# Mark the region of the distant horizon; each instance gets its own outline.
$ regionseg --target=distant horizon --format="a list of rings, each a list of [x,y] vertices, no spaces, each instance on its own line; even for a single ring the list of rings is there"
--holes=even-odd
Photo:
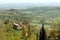
[[[56,6],[57,8],[57,6],[60,7],[60,2],[50,2],[48,3],[10,3],[6,4],[8,3],[2,4],[0,4],[0,9],[4,9],[8,8],[6,9],[17,8],[26,8],[35,7],[39,7],[43,6],[52,7]]]
[[[27,5],[28,4],[33,6],[34,5],[47,5],[48,6],[49,5],[54,6],[58,6],[56,5],[60,6],[60,2],[48,2],[46,3],[0,3],[1,7],[3,5],[14,5],[12,4],[17,5]]]

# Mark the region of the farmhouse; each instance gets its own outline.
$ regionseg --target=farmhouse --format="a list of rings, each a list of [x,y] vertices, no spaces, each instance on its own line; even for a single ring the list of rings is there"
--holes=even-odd
[[[21,22],[19,23],[13,23],[13,28],[16,30],[21,30],[22,28],[22,23]]]

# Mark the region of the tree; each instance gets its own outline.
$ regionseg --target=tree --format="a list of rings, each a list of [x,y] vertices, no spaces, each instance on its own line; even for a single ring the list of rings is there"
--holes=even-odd
[[[46,40],[46,33],[44,27],[44,18],[42,21],[42,27],[40,31],[40,36],[39,40]]]

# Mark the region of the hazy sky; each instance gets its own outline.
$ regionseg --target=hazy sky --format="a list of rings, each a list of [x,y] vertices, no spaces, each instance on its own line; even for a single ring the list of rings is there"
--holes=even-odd
[[[43,3],[54,2],[60,2],[60,0],[0,0],[0,4],[3,3]]]

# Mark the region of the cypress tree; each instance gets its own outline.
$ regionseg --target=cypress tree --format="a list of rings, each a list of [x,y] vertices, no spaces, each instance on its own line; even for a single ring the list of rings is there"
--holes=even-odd
[[[44,20],[42,20],[42,27],[40,31],[40,36],[39,40],[46,40],[46,33],[44,27]]]

